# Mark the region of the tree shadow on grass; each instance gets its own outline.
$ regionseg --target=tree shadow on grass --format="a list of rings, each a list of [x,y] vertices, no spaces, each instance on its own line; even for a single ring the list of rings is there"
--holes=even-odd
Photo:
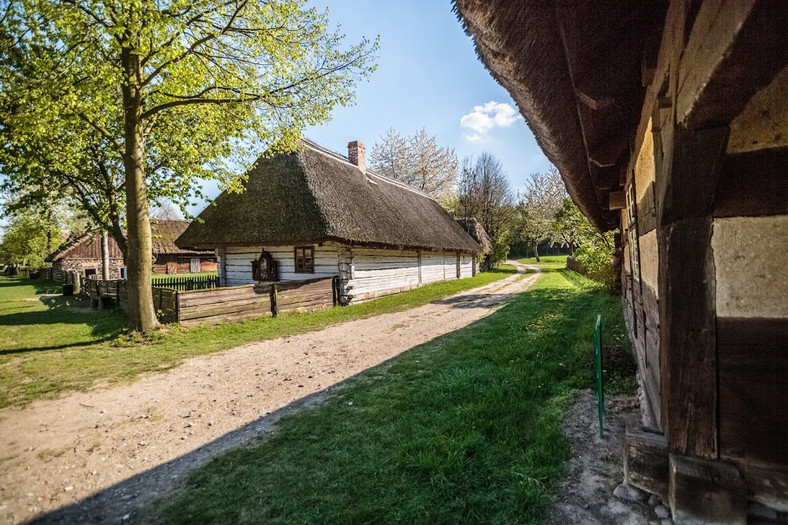
[[[74,337],[67,328],[55,328],[55,325],[87,325],[90,329],[90,339],[52,345],[49,337],[49,344],[42,341],[42,345],[30,344],[36,342],[35,338],[30,338],[24,347],[0,350],[0,355],[8,355],[19,354],[34,351],[57,350],[81,346],[85,346],[105,342],[112,339],[122,332],[125,327],[125,320],[117,311],[103,310],[91,310],[88,301],[73,297],[57,296],[40,296],[40,301],[47,306],[46,310],[19,312],[12,313],[0,316],[0,327],[7,326],[40,326],[43,331],[54,330],[63,331],[63,338],[72,341]]]

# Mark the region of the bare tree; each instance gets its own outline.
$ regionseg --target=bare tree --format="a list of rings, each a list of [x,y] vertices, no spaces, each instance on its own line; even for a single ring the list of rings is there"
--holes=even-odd
[[[437,145],[435,136],[430,136],[424,128],[411,137],[403,137],[393,129],[389,129],[379,142],[375,143],[371,157],[371,166],[378,172],[384,175],[404,182],[421,190],[439,200],[449,197],[453,191],[457,176],[458,161],[454,149]]]
[[[466,157],[463,161],[458,187],[458,196],[457,213],[462,216],[476,218],[484,227],[494,244],[494,250],[490,257],[493,263],[503,261],[508,253],[508,241],[515,218],[514,197],[506,174],[503,170],[501,163],[490,153],[484,152],[478,158]]]
[[[169,201],[163,200],[160,204],[152,209],[150,214],[151,218],[163,220],[179,220],[183,219],[182,215],[176,207]]]

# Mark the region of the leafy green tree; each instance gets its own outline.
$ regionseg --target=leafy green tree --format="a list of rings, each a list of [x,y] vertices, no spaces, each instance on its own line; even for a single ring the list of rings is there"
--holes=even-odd
[[[57,246],[59,244],[60,228],[47,223],[45,216],[27,212],[23,212],[16,215],[5,229],[0,244],[0,261],[6,264],[16,264],[29,266],[33,268],[39,268],[45,265],[44,259],[50,253],[53,238]]]
[[[596,230],[570,199],[566,198],[556,215],[552,225],[555,237],[562,239],[565,244],[573,248],[573,257],[581,263],[584,272],[587,276],[604,284],[609,288],[614,288],[617,282],[615,269],[611,261],[615,255],[614,238],[614,232],[608,232],[602,233]]]
[[[378,45],[367,41],[342,49],[342,36],[327,29],[327,15],[305,7],[305,0],[252,1],[236,0],[9,0],[0,21],[0,46],[8,60],[0,60],[1,109],[19,119],[17,130],[26,128],[34,136],[46,135],[45,127],[73,130],[89,129],[91,142],[101,138],[122,166],[127,232],[126,262],[129,282],[129,314],[132,327],[143,332],[157,327],[150,289],[152,245],[148,207],[152,194],[178,200],[200,196],[195,180],[214,179],[232,190],[241,190],[244,182],[240,175],[262,152],[293,151],[304,127],[327,121],[332,107],[353,103],[355,82],[375,69],[369,64]],[[84,151],[80,145],[65,148],[65,155]]]

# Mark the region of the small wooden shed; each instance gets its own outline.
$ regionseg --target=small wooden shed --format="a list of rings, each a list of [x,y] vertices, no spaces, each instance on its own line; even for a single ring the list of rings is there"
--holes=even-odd
[[[641,386],[642,429],[631,429],[627,480],[668,499],[677,523],[740,523],[788,516],[788,203],[788,44],[788,6],[784,0],[660,0],[637,2],[614,0],[454,0],[455,8],[486,67],[514,98],[548,158],[558,167],[576,204],[599,230],[620,229],[622,295],[630,337],[636,350]]]
[[[414,188],[366,169],[363,143],[349,143],[349,159],[303,139],[299,152],[260,159],[249,172],[245,191],[241,193],[224,192],[193,221],[175,243],[182,248],[215,249],[219,257],[220,280],[224,285],[231,286],[270,280],[294,280],[338,276],[340,301],[345,304],[411,289],[427,283],[475,275],[475,258],[481,248],[448,214],[434,199]]]

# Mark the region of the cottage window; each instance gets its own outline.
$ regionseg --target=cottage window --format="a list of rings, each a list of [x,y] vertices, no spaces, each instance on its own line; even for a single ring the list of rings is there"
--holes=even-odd
[[[295,269],[295,273],[314,273],[314,247],[294,247]]]

